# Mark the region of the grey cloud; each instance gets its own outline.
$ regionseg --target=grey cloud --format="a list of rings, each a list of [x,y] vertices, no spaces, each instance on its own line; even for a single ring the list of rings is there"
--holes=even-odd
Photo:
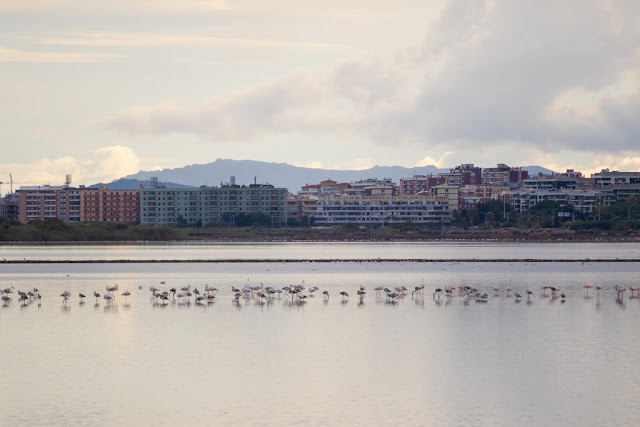
[[[622,3],[592,0],[520,2],[498,0],[494,2],[451,1],[438,24],[429,31],[417,54],[343,62],[326,75],[298,72],[269,85],[222,97],[192,109],[162,106],[124,111],[100,122],[100,127],[134,133],[194,133],[217,141],[257,140],[263,132],[351,132],[365,135],[378,142],[417,143],[461,148],[486,144],[528,143],[548,151],[609,148],[619,150],[636,149],[640,126],[640,90],[625,97],[600,99],[592,115],[584,116],[568,107],[559,115],[549,112],[556,99],[570,90],[597,92],[615,83],[624,70],[640,71],[638,10],[635,2]]]

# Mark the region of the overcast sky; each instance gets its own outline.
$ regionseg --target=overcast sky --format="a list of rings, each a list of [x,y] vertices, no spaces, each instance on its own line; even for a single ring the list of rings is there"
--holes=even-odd
[[[520,1],[318,0],[0,0],[0,133],[2,140],[0,181],[8,182],[10,172],[17,183],[62,183],[65,173],[73,173],[75,184],[90,184],[145,170],[211,162],[219,158],[248,159],[336,169],[362,169],[377,165],[452,167],[465,162],[487,167],[503,162],[514,166],[535,164],[560,171],[570,167],[590,174],[606,167],[619,170],[640,170],[640,2],[633,0]]]

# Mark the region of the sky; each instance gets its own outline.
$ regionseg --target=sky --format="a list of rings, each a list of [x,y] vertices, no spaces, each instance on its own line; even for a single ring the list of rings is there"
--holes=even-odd
[[[301,0],[0,0],[0,181],[21,184],[61,184],[70,172],[75,185],[109,181],[134,172],[213,162],[218,158],[283,162],[298,166],[334,169],[364,169],[377,165],[453,167],[466,162],[489,168],[500,162],[513,166],[538,165],[562,172],[569,167],[587,174],[602,170],[640,171],[640,2],[633,0],[478,1],[466,0],[326,0],[322,2]]]

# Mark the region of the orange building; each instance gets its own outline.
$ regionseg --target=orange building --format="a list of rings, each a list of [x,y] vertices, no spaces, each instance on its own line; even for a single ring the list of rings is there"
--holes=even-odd
[[[129,224],[140,222],[140,190],[117,190],[107,189],[104,185],[97,188],[84,188],[84,186],[80,186],[80,221],[96,221],[117,222]]]

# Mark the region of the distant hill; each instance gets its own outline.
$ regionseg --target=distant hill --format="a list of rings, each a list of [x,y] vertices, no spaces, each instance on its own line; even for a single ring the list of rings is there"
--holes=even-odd
[[[287,188],[290,192],[295,193],[305,184],[316,184],[328,178],[340,182],[349,182],[372,178],[389,178],[398,183],[401,178],[408,178],[414,175],[427,175],[448,172],[448,168],[444,169],[431,165],[422,167],[378,166],[363,170],[337,170],[299,167],[283,163],[275,163],[247,160],[218,159],[212,163],[188,165],[184,167],[157,171],[143,171],[130,175],[108,184],[108,188],[121,189],[128,189],[139,188],[140,182],[148,185],[150,177],[158,177],[160,182],[164,184],[169,188],[180,188],[199,187],[200,185],[215,186],[230,182],[230,177],[234,176],[237,184],[244,185],[253,183],[254,179],[259,183],[268,183],[281,188]],[[536,175],[540,172],[550,174],[555,173],[548,169],[537,166],[527,166],[522,169],[529,171],[530,176]]]
[[[557,172],[551,170],[543,167],[537,166],[523,166],[522,169],[527,171],[529,172],[529,176],[536,176],[540,174],[541,173],[544,175],[550,175],[557,174]]]
[[[364,170],[336,170],[309,168],[293,166],[285,163],[275,163],[247,160],[240,160],[218,159],[214,162],[206,164],[196,164],[174,169],[166,169],[159,171],[141,171],[135,174],[126,176],[123,180],[137,180],[148,181],[150,177],[158,177],[161,182],[179,182],[183,184],[197,187],[201,185],[216,186],[229,182],[231,176],[235,176],[236,184],[245,185],[253,183],[254,179],[259,183],[268,183],[277,187],[286,188],[291,192],[295,193],[305,184],[315,184],[327,179],[331,179],[340,182],[349,182],[371,178],[389,178],[398,183],[400,178],[410,177],[416,174],[428,174],[448,171],[448,169],[440,169],[434,166],[408,168],[397,166],[377,166]]]
[[[117,180],[110,183],[100,183],[89,186],[88,188],[98,188],[102,185],[106,186],[107,189],[116,190],[120,190],[139,189],[141,184],[142,185],[150,186],[150,180],[143,180],[122,178]],[[194,186],[187,185],[170,182],[165,182],[160,180],[162,185],[164,185],[168,188],[194,188]]]

